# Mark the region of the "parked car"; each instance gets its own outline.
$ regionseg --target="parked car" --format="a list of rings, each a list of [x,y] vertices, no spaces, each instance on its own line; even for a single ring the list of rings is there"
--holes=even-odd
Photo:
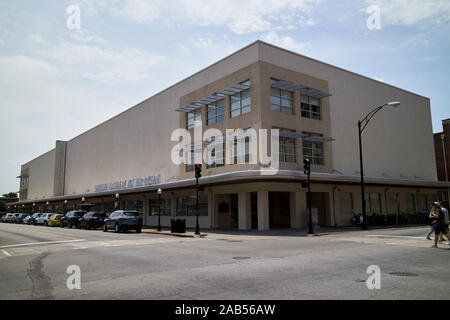
[[[60,226],[61,222],[61,218],[65,215],[61,214],[53,214],[47,221],[47,225],[50,226]]]
[[[61,218],[61,222],[60,226],[63,228],[66,227],[71,228],[74,226],[78,227],[79,223],[79,219],[87,212],[83,211],[77,211],[73,210],[75,211],[69,211],[65,216]]]
[[[92,212],[87,212],[84,216],[79,219],[79,223],[78,227],[80,228],[84,228],[89,229],[93,228],[95,229],[102,228],[103,224],[104,219],[105,220],[106,216],[104,213],[91,211]]]
[[[140,233],[142,229],[143,219],[141,214],[136,211],[132,211],[116,210],[109,215],[104,221],[103,226],[103,231],[106,232],[110,229],[112,229],[117,233],[121,232],[125,232],[131,229],[137,230],[136,232]]]
[[[17,223],[22,224],[24,220],[25,219],[31,215],[28,214],[19,214],[16,218],[15,223]]]
[[[9,222],[12,223],[16,223],[18,218],[21,214],[19,213],[15,213],[10,217]]]
[[[33,219],[34,214],[30,215],[26,215],[28,216],[24,217],[22,223],[25,224],[30,224],[30,220]]]
[[[7,213],[5,212],[0,212],[0,222],[3,222],[3,217],[6,216]]]
[[[40,217],[41,214],[42,216],[42,213],[34,213],[34,214],[30,216],[31,217],[27,219],[27,224],[31,224],[36,225],[36,219]]]
[[[7,223],[9,223],[11,218],[14,214],[12,213],[8,213],[3,217],[2,218],[2,222]]]
[[[48,219],[54,214],[52,213],[42,213],[35,221],[35,225],[43,225],[47,226],[48,224]]]

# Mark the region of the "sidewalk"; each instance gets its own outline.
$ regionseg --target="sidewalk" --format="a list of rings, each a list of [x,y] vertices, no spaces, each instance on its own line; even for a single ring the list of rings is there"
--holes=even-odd
[[[356,227],[323,227],[315,229],[315,235],[308,235],[308,229],[282,229],[265,231],[249,230],[223,229],[207,229],[201,230],[201,235],[195,235],[195,232],[188,229],[185,233],[171,233],[169,228],[164,228],[159,232],[153,227],[144,227],[142,230],[143,233],[158,234],[162,235],[183,237],[190,238],[209,238],[218,239],[226,237],[240,237],[259,239],[257,238],[278,237],[295,237],[318,236],[323,236],[328,235],[361,232],[368,232]],[[402,229],[423,227],[427,225],[404,225],[397,228],[394,226],[373,226],[367,231],[378,230]]]

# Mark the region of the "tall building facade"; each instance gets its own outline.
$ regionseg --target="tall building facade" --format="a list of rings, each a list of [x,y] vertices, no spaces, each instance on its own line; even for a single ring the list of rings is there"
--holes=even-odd
[[[390,101],[401,101],[401,107],[381,110],[363,132],[363,152],[366,187],[366,209],[369,214],[402,214],[426,212],[431,201],[437,200],[446,190],[448,183],[438,181],[437,176],[429,99],[407,91],[259,41],[253,43],[69,141],[57,141],[55,148],[21,166],[21,197],[17,205],[23,205],[30,210],[64,211],[80,204],[82,198],[94,204],[99,211],[112,212],[117,201],[121,208],[141,210],[146,225],[156,225],[158,208],[161,203],[162,224],[168,226],[172,217],[185,217],[188,227],[194,227],[196,210],[195,183],[193,163],[203,162],[200,184],[204,187],[199,196],[200,227],[205,228],[231,228],[267,230],[277,228],[302,228],[306,226],[306,190],[302,185],[306,178],[303,172],[303,159],[311,159],[312,206],[316,209],[318,224],[322,226],[349,226],[353,213],[361,212],[359,177],[358,121],[374,108]],[[279,170],[270,173],[265,161],[264,146],[269,157],[277,160]],[[209,152],[214,161],[205,162],[205,157],[195,158],[196,151]],[[177,155],[193,161],[178,163],[172,159]],[[159,187],[163,190],[162,201],[158,203],[156,191]],[[181,129],[184,133],[183,144],[175,131]],[[214,138],[207,137],[210,132],[216,133]],[[272,143],[272,136],[277,142],[277,148]]]

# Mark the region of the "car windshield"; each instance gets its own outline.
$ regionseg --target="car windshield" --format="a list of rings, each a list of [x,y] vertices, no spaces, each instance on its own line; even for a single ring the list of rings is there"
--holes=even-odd
[[[76,212],[75,211],[74,216],[80,217],[78,216],[82,216],[86,213],[84,212]]]

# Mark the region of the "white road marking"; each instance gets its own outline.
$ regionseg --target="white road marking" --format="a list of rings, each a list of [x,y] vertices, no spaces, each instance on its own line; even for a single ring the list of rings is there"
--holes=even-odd
[[[409,236],[393,235],[366,235],[366,237],[372,237],[389,238],[398,238],[415,239],[420,239],[425,240],[425,238],[424,236],[420,237]]]
[[[10,254],[6,251],[5,250],[1,250],[2,253],[7,256],[11,256],[11,254]]]
[[[40,242],[26,243],[22,244],[18,244],[1,246],[0,245],[0,249],[5,248],[21,247],[26,246],[40,245],[47,244],[54,244],[69,243],[76,242],[85,241],[85,239],[80,239],[76,240],[70,240],[56,241]]]

